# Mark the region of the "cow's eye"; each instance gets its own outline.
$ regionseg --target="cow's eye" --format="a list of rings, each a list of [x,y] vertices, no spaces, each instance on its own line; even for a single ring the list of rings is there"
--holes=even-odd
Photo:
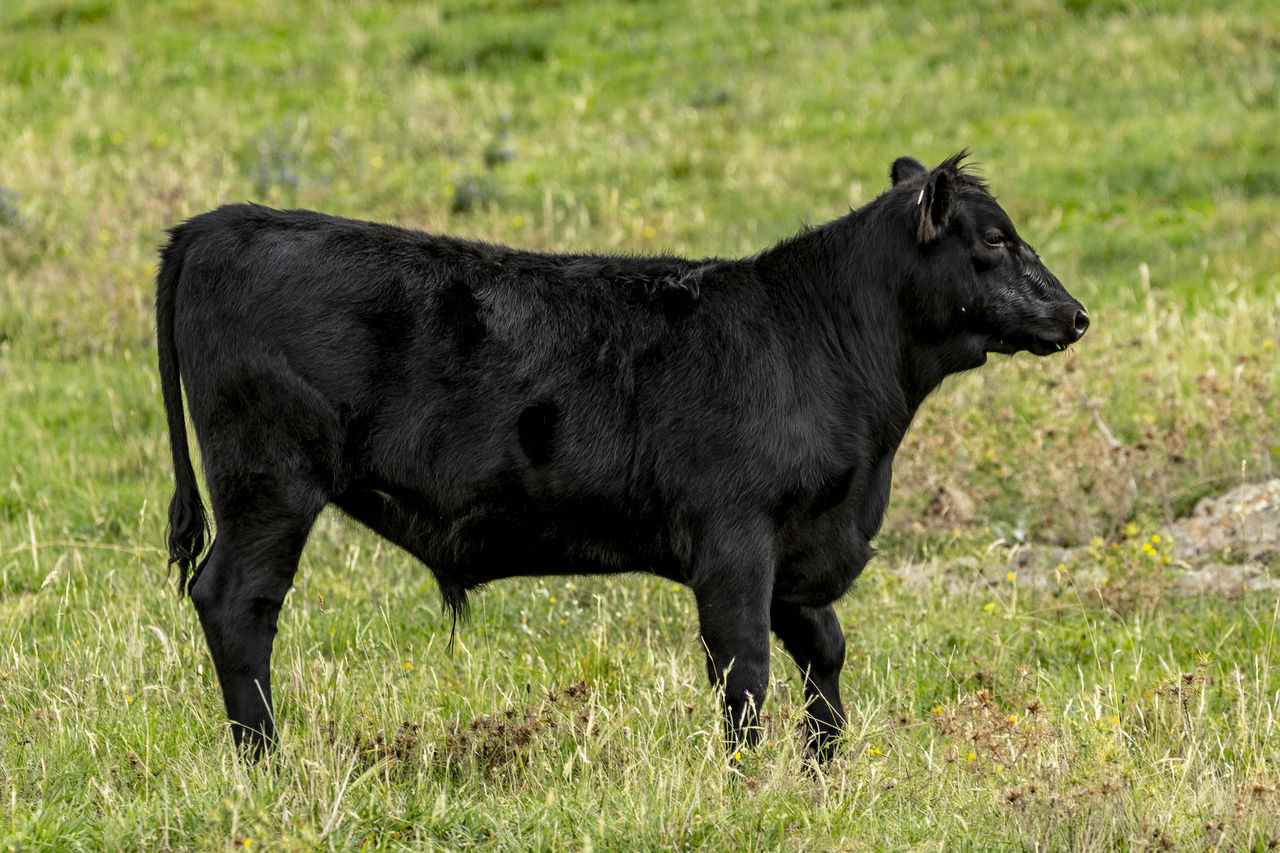
[[[984,235],[983,240],[986,246],[995,249],[1002,248],[1005,244],[1005,237],[1000,231],[992,231]]]

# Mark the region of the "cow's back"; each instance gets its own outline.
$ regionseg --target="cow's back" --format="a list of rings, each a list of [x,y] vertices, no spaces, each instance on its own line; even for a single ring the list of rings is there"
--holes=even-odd
[[[247,372],[287,373],[311,388],[340,434],[333,470],[334,490],[360,483],[399,496],[425,514],[467,519],[478,534],[493,535],[519,517],[536,519],[551,540],[583,540],[588,551],[601,553],[613,547],[571,530],[555,534],[558,519],[597,517],[597,529],[645,529],[647,518],[680,509],[680,502],[718,504],[726,492],[750,500],[754,482],[776,479],[775,470],[758,475],[761,423],[772,423],[783,391],[772,378],[787,375],[770,355],[777,333],[768,324],[752,329],[750,282],[731,262],[545,255],[311,213],[243,205],[221,208],[175,228],[172,245],[184,250],[176,323],[180,357],[198,433],[230,396],[218,387],[243,382]],[[669,292],[685,277],[708,270],[697,296]]]

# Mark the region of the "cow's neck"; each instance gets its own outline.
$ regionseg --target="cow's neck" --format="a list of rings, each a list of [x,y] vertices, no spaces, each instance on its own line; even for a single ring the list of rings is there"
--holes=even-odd
[[[809,363],[826,363],[846,390],[845,399],[867,401],[857,409],[872,409],[877,416],[876,432],[884,437],[884,451],[892,455],[922,401],[951,370],[943,348],[921,347],[910,338],[896,293],[902,262],[890,256],[903,246],[873,232],[884,227],[866,207],[835,221],[790,238],[757,258],[757,269],[783,311],[797,327],[797,338],[805,345],[821,351]]]
[[[815,315],[841,338],[835,350],[850,362],[846,374],[858,394],[882,393],[887,389],[867,387],[869,377],[881,386],[891,385],[899,391],[897,405],[890,407],[904,430],[925,398],[949,375],[982,365],[987,359],[979,344],[962,335],[923,339],[912,317],[905,316],[898,300],[899,279],[906,271],[903,254],[910,250],[910,243],[900,237],[897,221],[886,217],[874,202],[842,218],[802,233],[764,253],[759,260],[763,274],[777,282],[786,282],[798,322],[810,329]]]

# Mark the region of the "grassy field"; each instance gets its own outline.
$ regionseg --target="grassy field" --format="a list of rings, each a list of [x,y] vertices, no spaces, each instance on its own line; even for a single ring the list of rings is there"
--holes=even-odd
[[[0,850],[338,849],[1266,849],[1280,843],[1280,611],[1274,596],[1172,598],[1160,526],[1205,496],[1280,467],[1280,8],[1260,0],[1215,3],[1000,0],[917,5],[775,2],[483,0],[438,5],[338,0],[4,0],[0,23]],[[778,648],[764,746],[726,768],[688,591],[650,578],[556,578],[498,583],[480,596],[453,652],[430,572],[333,514],[321,518],[282,618],[274,669],[285,747],[265,773],[244,769],[231,750],[212,669],[193,610],[175,596],[161,547],[171,484],[152,333],[155,251],[167,226],[219,203],[246,199],[388,221],[535,248],[742,255],[873,198],[899,154],[934,162],[968,145],[1015,221],[1094,319],[1089,336],[1064,357],[1004,359],[948,383],[926,404],[901,453],[880,556],[839,609],[850,643],[843,684],[853,724],[839,759],[808,772],[799,753],[800,682]],[[910,561],[997,563],[1013,541],[1087,545],[1107,584],[1031,589],[1016,579],[969,591],[905,584],[891,567]],[[938,517],[928,500],[941,486],[966,491],[979,507],[972,521]]]

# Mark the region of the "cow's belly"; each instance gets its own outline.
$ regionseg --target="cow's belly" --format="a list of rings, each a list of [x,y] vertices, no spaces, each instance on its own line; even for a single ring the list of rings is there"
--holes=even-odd
[[[423,495],[387,487],[360,486],[333,501],[348,514],[423,561],[439,577],[467,589],[501,578],[534,575],[592,574],[644,571],[683,581],[683,574],[664,546],[662,528],[654,518],[597,499],[561,495],[553,502],[538,501],[523,492],[481,495],[445,509]]]

